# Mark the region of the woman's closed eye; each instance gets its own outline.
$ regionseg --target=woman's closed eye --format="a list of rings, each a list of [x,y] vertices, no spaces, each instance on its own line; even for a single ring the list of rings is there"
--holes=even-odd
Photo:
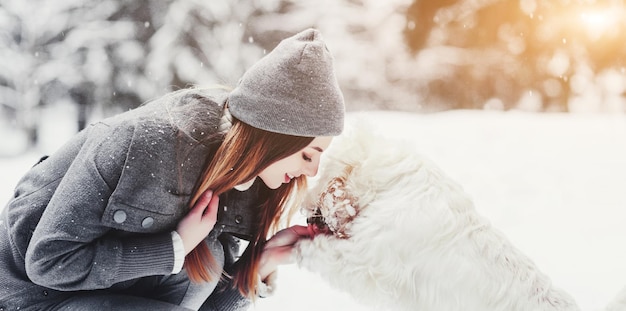
[[[312,158],[305,153],[303,153],[302,156],[303,159],[308,162],[312,162]]]

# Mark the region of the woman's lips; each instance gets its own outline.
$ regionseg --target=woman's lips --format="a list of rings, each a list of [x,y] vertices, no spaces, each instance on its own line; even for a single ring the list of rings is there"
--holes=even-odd
[[[284,183],[288,183],[295,177],[287,173],[285,175],[285,179]]]

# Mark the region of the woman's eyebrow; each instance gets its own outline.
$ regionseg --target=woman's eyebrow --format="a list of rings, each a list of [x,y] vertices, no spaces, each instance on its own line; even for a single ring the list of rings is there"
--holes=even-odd
[[[312,147],[315,151],[316,150],[321,153],[325,151],[321,148],[316,146],[312,146],[311,149]]]

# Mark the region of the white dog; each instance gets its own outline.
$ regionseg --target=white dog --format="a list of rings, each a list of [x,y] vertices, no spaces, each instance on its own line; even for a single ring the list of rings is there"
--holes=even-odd
[[[347,292],[356,299],[376,310],[475,311],[500,311],[579,310],[574,300],[566,293],[552,286],[549,278],[540,271],[532,261],[518,250],[497,230],[478,214],[467,194],[435,165],[416,153],[413,147],[387,138],[377,137],[362,125],[348,128],[344,135],[336,139],[327,152],[317,182],[313,185],[305,207],[310,225],[318,234],[313,239],[300,241],[297,247],[297,259],[300,266],[319,274],[334,287]]]

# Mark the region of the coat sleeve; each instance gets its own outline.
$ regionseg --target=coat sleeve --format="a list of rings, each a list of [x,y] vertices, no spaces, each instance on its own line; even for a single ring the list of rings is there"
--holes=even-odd
[[[174,262],[173,242],[169,231],[145,232],[130,232],[124,235],[119,233],[123,227],[114,228],[110,223],[127,224],[136,217],[132,206],[124,206],[124,202],[113,202],[112,196],[127,165],[129,149],[138,130],[132,126],[111,127],[100,124],[91,129],[92,133],[79,151],[56,188],[32,235],[25,257],[27,275],[34,283],[54,289],[65,291],[105,289],[116,283],[145,276],[171,274]],[[155,217],[159,216],[156,209],[145,212]],[[115,214],[115,211],[128,208],[127,212]],[[46,161],[54,161],[54,156]]]

